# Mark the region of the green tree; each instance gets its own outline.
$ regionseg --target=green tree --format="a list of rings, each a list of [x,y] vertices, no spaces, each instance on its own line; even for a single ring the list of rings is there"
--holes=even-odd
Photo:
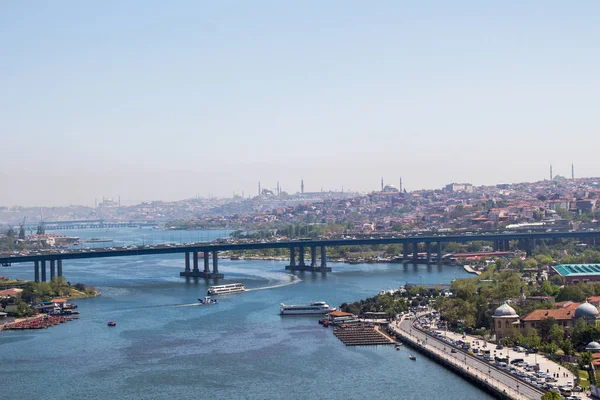
[[[588,370],[589,369],[593,359],[593,356],[591,352],[587,351],[582,353],[581,353],[579,358],[578,360],[579,368],[584,370]]]
[[[562,396],[557,392],[555,391],[548,391],[550,392],[546,392],[541,398],[541,400],[562,400]]]
[[[550,318],[545,318],[540,321],[537,325],[538,332],[540,336],[542,341],[546,343],[550,341],[550,333],[553,327],[558,325],[557,324],[556,320],[552,317],[548,317]]]

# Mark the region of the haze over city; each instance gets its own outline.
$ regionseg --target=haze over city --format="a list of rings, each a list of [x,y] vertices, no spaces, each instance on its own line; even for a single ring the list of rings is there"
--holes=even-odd
[[[556,175],[570,176],[572,162],[577,176],[598,176],[596,98],[600,88],[597,20],[600,4],[588,1],[571,8],[560,2],[536,1],[525,4],[484,4],[477,2],[434,2],[429,5],[385,1],[371,6],[361,2],[222,2],[217,3],[134,1],[94,4],[74,3],[62,8],[54,4],[1,3],[0,8],[0,130],[3,140],[0,177],[2,205],[35,205],[94,204],[94,198],[119,195],[128,204],[149,200],[172,200],[198,196],[226,196],[257,193],[257,183],[273,188],[280,181],[283,190],[297,193],[302,178],[308,190],[377,190],[381,176],[394,186],[402,176],[405,189],[437,188],[451,182],[469,182],[476,185],[543,180],[551,163]]]

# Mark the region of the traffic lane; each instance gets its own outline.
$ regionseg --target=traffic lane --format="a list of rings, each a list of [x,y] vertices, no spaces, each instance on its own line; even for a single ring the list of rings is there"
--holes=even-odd
[[[509,375],[488,364],[461,352],[451,353],[451,346],[436,339],[430,337],[422,332],[418,331],[412,334],[426,344],[426,346],[432,346],[444,352],[448,356],[467,367],[474,369],[485,375],[508,386],[517,390],[517,384],[519,393],[523,394],[528,397],[536,399],[541,397],[542,393],[538,391],[534,388],[527,385],[516,378]]]
[[[429,336],[413,327],[410,321],[403,321],[401,325],[401,329],[411,334],[426,344],[426,346],[432,346],[442,351],[446,348],[445,354],[466,366],[473,368],[484,374],[487,374],[491,378],[519,391],[521,393],[530,398],[539,399],[543,393],[535,388],[510,375],[505,373],[486,362],[470,356],[463,352],[451,353],[452,346],[435,338]]]

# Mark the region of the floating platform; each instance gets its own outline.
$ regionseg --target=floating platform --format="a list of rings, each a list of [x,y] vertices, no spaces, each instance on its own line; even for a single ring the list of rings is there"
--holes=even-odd
[[[295,265],[297,266],[291,266],[289,265],[285,267],[285,269],[291,271],[299,271],[320,272],[331,272],[333,268],[329,267],[325,267],[317,266],[313,267],[309,265],[301,266]]]
[[[379,328],[371,324],[353,323],[351,324],[344,324],[334,327],[334,335],[347,346],[383,345],[395,345],[395,340],[380,331]]]
[[[180,272],[180,277],[185,277],[209,279],[220,279],[224,278],[224,274],[220,273],[207,272],[201,271],[184,271]]]

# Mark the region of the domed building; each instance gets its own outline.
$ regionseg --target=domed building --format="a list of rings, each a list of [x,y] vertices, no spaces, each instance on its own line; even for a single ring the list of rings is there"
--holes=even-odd
[[[494,323],[494,330],[496,334],[496,339],[498,340],[502,338],[507,330],[512,326],[518,329],[520,325],[519,316],[514,309],[505,302],[495,310],[492,316]]]
[[[600,344],[597,342],[593,341],[589,343],[588,344],[585,349],[587,351],[589,351],[593,353],[597,353],[600,352]]]
[[[580,305],[575,309],[574,316],[573,318],[576,320],[580,318],[583,318],[587,324],[596,324],[600,318],[600,314],[598,310],[595,306],[591,304],[586,301]]]

